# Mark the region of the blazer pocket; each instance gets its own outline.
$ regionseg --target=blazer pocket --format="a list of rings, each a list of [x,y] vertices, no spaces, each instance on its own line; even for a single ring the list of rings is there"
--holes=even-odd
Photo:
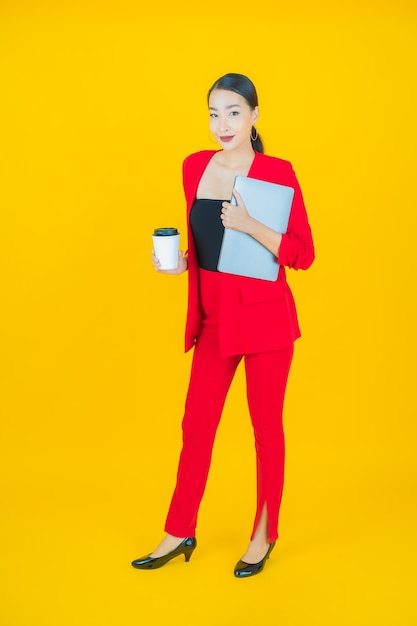
[[[271,301],[282,300],[284,296],[281,280],[273,282],[255,279],[251,279],[251,282],[240,286],[240,295],[242,304],[248,304]]]

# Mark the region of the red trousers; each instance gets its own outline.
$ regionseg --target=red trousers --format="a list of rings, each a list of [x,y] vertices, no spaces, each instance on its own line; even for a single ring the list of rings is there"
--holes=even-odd
[[[278,536],[278,518],[283,486],[285,452],[282,414],[286,385],[293,353],[293,345],[283,350],[251,354],[221,357],[219,347],[217,318],[218,306],[218,282],[220,278],[217,273],[200,270],[200,296],[202,309],[204,314],[202,326],[195,346],[183,421],[183,445],[180,457],[175,490],[171,501],[164,531],[179,537],[195,536],[198,511],[207,480],[215,436],[227,394],[238,365],[243,357],[245,364],[248,404],[254,431],[257,466],[257,508],[251,538],[253,538],[263,509],[266,504],[268,524],[268,541],[273,542]]]

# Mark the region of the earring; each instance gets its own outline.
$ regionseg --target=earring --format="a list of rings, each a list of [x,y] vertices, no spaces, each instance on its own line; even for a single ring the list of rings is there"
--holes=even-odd
[[[257,140],[259,134],[257,129],[253,126],[251,132],[251,138],[252,142],[256,141],[256,138]],[[255,131],[255,136],[253,137],[252,133],[254,129]]]

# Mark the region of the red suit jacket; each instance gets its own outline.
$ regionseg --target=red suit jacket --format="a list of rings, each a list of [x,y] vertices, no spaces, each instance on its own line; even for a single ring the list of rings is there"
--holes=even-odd
[[[223,356],[270,351],[287,347],[299,337],[300,333],[294,300],[286,279],[284,266],[295,269],[307,269],[314,261],[314,247],[310,228],[300,188],[291,165],[288,161],[257,153],[247,176],[293,187],[295,191],[287,232],[282,238],[277,262],[281,265],[277,280],[274,282],[222,273],[220,281],[220,303],[219,322],[220,348]],[[193,347],[199,332],[201,317],[199,304],[198,265],[195,246],[189,219],[191,208],[195,200],[199,182],[206,167],[216,151],[206,150],[191,155],[186,158],[183,165],[183,182],[187,206],[188,244],[188,307],[185,336],[185,352]]]

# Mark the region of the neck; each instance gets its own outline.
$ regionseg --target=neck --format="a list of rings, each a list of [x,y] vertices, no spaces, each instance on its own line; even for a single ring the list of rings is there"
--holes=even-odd
[[[224,164],[225,165],[231,168],[236,169],[243,167],[251,163],[255,155],[255,152],[251,145],[243,147],[237,150],[232,150],[228,151],[224,150],[221,151],[221,159]]]

